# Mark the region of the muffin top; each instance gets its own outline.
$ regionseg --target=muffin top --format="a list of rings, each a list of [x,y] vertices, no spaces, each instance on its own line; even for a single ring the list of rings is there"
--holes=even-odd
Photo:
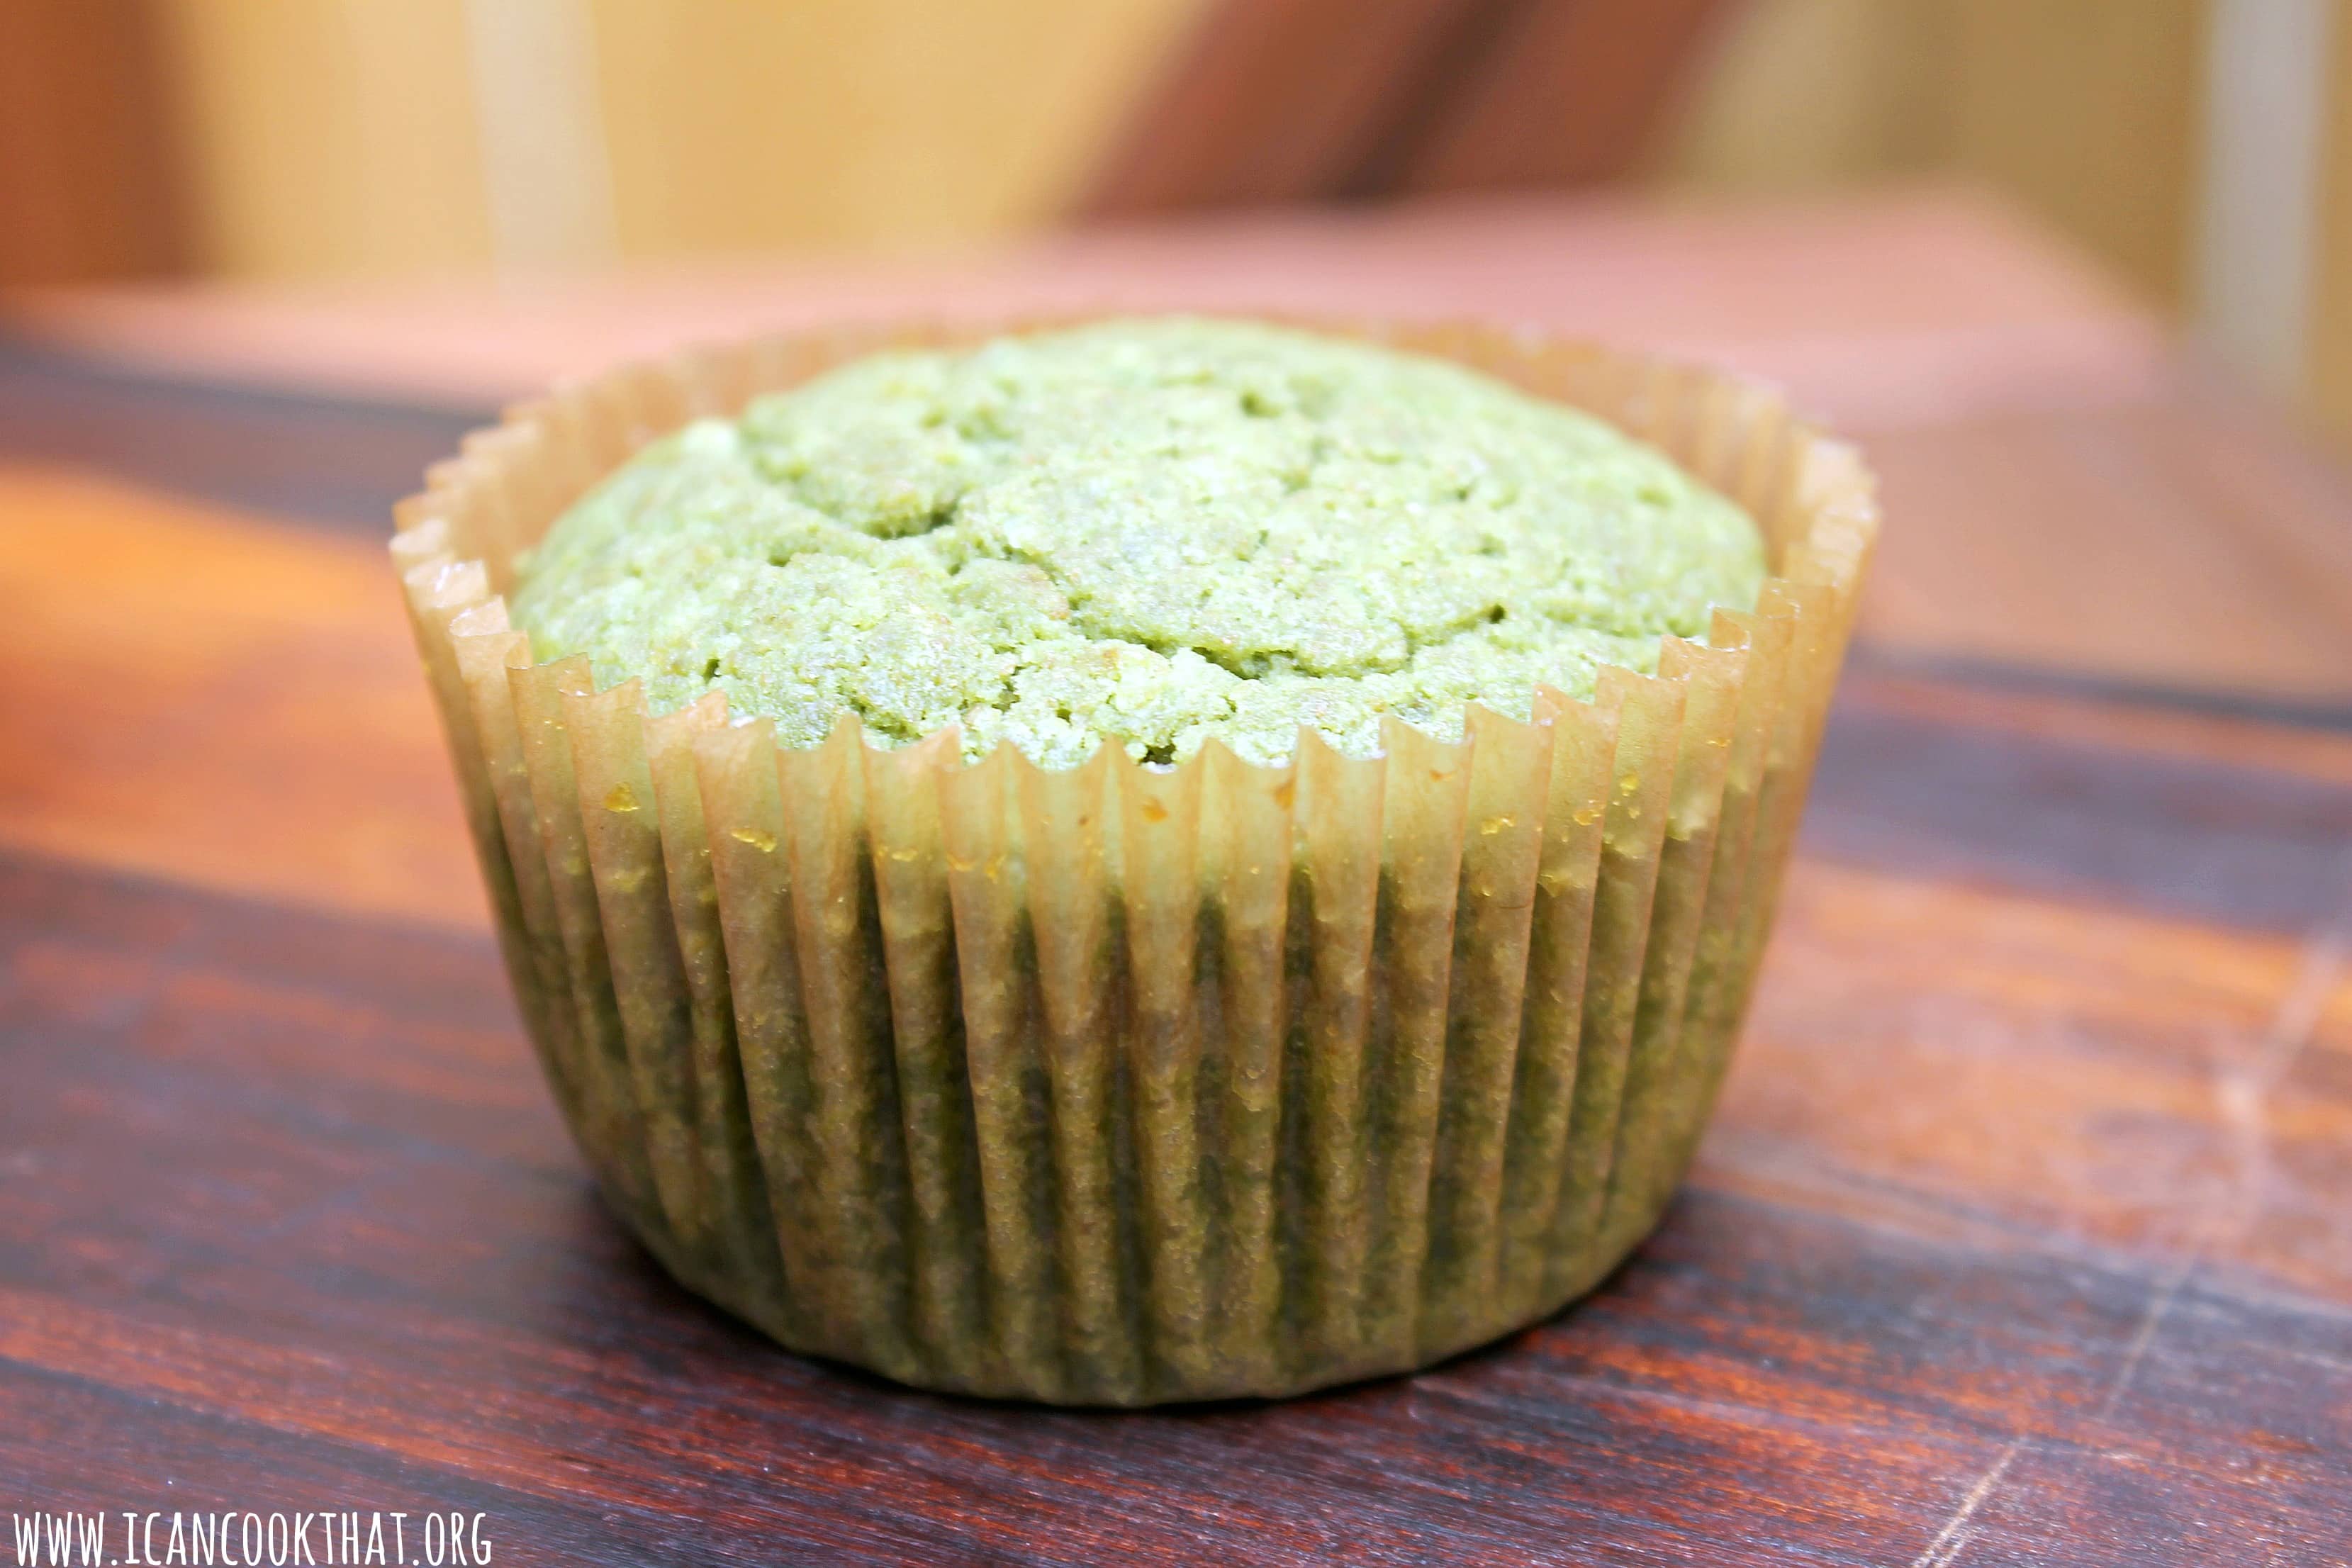
[[[602,683],[639,676],[657,710],[720,689],[734,712],[770,716],[786,744],[818,742],[846,710],[881,744],[909,741],[956,723],[970,758],[1008,741],[1045,765],[1073,765],[1107,738],[1150,763],[1183,761],[1213,736],[1255,763],[1286,759],[1303,723],[1352,755],[1375,752],[1384,713],[1457,740],[1468,700],[1525,719],[1538,682],[1589,697],[1601,664],[1654,670],[1663,635],[1703,636],[1712,606],[1751,607],[1766,568],[1759,531],[1742,510],[1610,425],[1443,361],[1266,325],[1181,318],[1108,321],[952,351],[879,353],[654,442],[567,511],[520,566],[511,612],[541,658],[586,652]]]

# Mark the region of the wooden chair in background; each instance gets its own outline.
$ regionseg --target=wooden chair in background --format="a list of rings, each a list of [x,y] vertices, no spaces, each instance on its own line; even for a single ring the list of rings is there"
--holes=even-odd
[[[1298,201],[1373,198],[1460,189],[1577,187],[1629,174],[1728,0],[1216,0],[1142,102],[1076,209],[1082,217],[1131,216],[1171,210]]]

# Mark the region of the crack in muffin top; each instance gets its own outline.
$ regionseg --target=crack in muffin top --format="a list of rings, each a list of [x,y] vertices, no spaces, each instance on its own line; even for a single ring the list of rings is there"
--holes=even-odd
[[[1254,763],[1287,759],[1304,724],[1350,755],[1375,753],[1383,714],[1455,741],[1469,700],[1524,720],[1539,681],[1589,698],[1600,665],[1654,670],[1663,635],[1704,636],[1713,607],[1752,608],[1766,569],[1761,537],[1747,513],[1612,426],[1449,363],[1342,339],[1240,321],[1152,317],[994,340],[971,349],[878,353],[751,404],[738,420],[703,419],[647,447],[564,513],[520,566],[511,611],[541,658],[586,652],[601,684],[639,676],[656,711],[722,689],[734,713],[769,716],[785,744],[815,744],[847,710],[887,745],[960,723],[968,758],[1009,741],[1044,765],[1073,765],[1107,739],[1148,763],[1182,762],[1213,735]]]

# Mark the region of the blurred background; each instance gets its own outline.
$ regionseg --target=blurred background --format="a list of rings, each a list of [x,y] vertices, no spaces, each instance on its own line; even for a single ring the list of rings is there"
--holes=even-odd
[[[1801,198],[1892,184],[1954,184],[1990,190],[2073,241],[2144,302],[2337,437],[2352,436],[2352,21],[2336,0],[0,0],[0,287],[190,278],[270,287],[522,279],[781,256],[904,257],[988,247],[1084,222],[1297,203],[1381,204],[1461,191],[1625,189],[1676,199]]]

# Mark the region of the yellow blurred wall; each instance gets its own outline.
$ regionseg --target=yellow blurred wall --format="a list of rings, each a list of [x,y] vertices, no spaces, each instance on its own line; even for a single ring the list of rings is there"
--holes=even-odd
[[[1078,188],[1173,40],[1216,0],[142,0],[161,14],[192,192],[198,262],[215,273],[265,279],[542,271],[634,260],[795,247],[887,249],[982,238],[1053,217]],[[2352,0],[1740,0],[1691,79],[1650,170],[1666,186],[1713,193],[1790,194],[1924,176],[1976,180],[2023,204],[2179,319],[2249,339],[2240,361],[2352,435]],[[2215,203],[2204,177],[2221,110],[2209,104],[2209,82],[2238,80],[2264,119],[2275,55],[2236,79],[2213,40],[2293,10],[2327,40],[2308,213],[2241,237],[2234,226],[2294,192]],[[2269,307],[2284,291],[2302,294],[2284,316]]]
[[[2337,437],[2352,440],[2352,2],[2336,5],[2329,58],[2328,120],[2322,168],[2316,267],[2318,287],[2314,316],[2308,378],[2311,400],[2320,419]]]
[[[2189,287],[2189,237],[2197,195],[2201,87],[2209,0],[1748,0],[1693,85],[1685,113],[1658,154],[1658,176],[1677,184],[1720,192],[1788,193],[1924,175],[1977,181],[2026,205],[2160,303],[2180,304]]]
[[[1925,174],[1974,180],[2024,205],[2190,329],[2204,331],[2221,359],[2290,399],[2339,439],[2352,438],[2352,0],[1749,0],[1694,84],[1684,115],[1656,157],[1658,178],[1709,192],[1790,193]],[[2271,50],[2216,60],[2217,41],[2251,26],[2269,32]],[[2210,181],[2229,177],[2227,144],[2253,162],[2234,171],[2263,190],[2215,190]],[[2236,141],[2220,120],[2235,112],[2255,121]],[[2323,40],[2306,59],[2294,47],[2307,34]],[[2282,163],[2313,170],[2301,190]],[[2238,89],[2216,102],[2216,85]]]
[[[590,0],[604,58],[603,95],[621,246],[629,255],[813,244],[888,246],[963,238],[1041,220],[1062,208],[1199,0],[801,0],[765,5],[713,0]]]
[[[194,185],[201,258],[213,269],[241,278],[305,278],[520,269],[799,246],[892,247],[984,237],[1053,214],[1066,200],[1163,51],[1202,0],[157,0],[167,16]]]
[[[219,271],[255,278],[521,269],[788,247],[894,247],[984,237],[1052,216],[1080,184],[1171,40],[1213,0],[153,0],[166,11],[183,89],[204,258]],[[1656,169],[1667,182],[1713,191],[1784,192],[1931,172],[1975,177],[2012,193],[2166,303],[2184,297],[2207,0],[1743,0],[1692,86]]]
[[[301,277],[478,269],[489,260],[489,235],[466,66],[462,0],[161,0],[174,72],[201,265],[231,276]]]

